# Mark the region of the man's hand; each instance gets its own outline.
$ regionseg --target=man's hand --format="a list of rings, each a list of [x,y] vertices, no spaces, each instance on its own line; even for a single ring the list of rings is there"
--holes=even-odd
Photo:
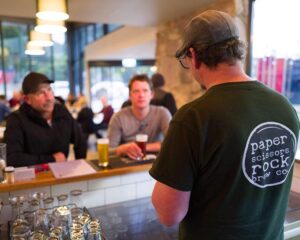
[[[143,156],[143,154],[139,146],[134,142],[130,142],[130,143],[123,144],[117,147],[116,152],[117,156],[126,155],[132,159],[141,159]]]
[[[63,162],[67,160],[64,154],[65,153],[60,152],[56,152],[58,153],[53,154],[54,159],[55,157],[55,162]]]

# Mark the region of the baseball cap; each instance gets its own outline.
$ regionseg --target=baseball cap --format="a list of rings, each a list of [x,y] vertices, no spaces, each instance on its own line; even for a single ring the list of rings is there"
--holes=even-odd
[[[229,39],[239,39],[239,32],[237,27],[234,22],[233,18],[227,13],[215,10],[208,10],[193,18],[185,28],[183,33],[182,46],[178,49],[176,53],[176,57],[178,58],[185,54],[187,49],[194,45],[198,45],[202,46],[206,48]]]
[[[43,83],[47,83],[50,84],[54,82],[54,81],[48,79],[48,77],[42,74],[34,72],[32,72],[25,76],[25,77],[22,84],[22,90],[25,95],[29,94],[30,93],[35,93],[38,89],[39,85]]]

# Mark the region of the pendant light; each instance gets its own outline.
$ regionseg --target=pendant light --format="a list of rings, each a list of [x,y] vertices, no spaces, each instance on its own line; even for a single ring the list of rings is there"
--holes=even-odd
[[[27,42],[25,53],[27,55],[43,55],[45,54],[45,50],[40,46],[33,46],[28,43]]]
[[[30,37],[29,45],[34,46],[49,47],[53,45],[53,42],[51,40],[51,36],[50,34],[38,32],[34,30],[31,30],[30,33]]]
[[[52,34],[59,33],[63,33],[67,31],[67,29],[65,26],[65,25],[64,21],[58,20],[53,21],[40,19],[37,19],[37,24],[34,29],[34,30],[38,32]]]
[[[36,2],[37,10],[36,17],[41,19],[48,20],[65,20],[69,18],[69,16],[67,12],[67,0],[37,0]]]

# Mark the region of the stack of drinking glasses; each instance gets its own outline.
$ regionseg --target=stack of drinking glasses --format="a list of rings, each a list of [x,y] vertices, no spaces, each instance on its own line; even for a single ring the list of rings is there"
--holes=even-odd
[[[33,194],[27,198],[24,196],[18,196],[10,198],[10,202],[13,210],[13,220],[11,224],[11,232],[10,230],[11,239],[16,240],[24,239],[27,240],[70,240],[102,240],[104,239],[101,233],[100,221],[97,219],[93,219],[86,209],[82,204],[82,191],[77,189],[71,191],[70,194],[62,194],[57,197],[57,204],[54,204],[54,198],[49,196],[45,193],[39,192]],[[69,195],[70,197],[70,204],[69,201]]]

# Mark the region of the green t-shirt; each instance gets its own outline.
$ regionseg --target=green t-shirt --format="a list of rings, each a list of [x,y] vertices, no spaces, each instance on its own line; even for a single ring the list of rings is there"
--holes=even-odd
[[[283,225],[292,178],[294,158],[297,145],[299,126],[299,121],[296,113],[291,105],[284,97],[255,80],[250,82],[228,83],[215,86],[208,90],[203,96],[181,108],[175,115],[172,121],[158,157],[150,171],[150,175],[159,181],[169,186],[182,191],[191,191],[191,195],[188,213],[180,224],[179,229],[179,239],[194,240],[204,239],[241,240],[245,239],[266,240],[283,239]]]

